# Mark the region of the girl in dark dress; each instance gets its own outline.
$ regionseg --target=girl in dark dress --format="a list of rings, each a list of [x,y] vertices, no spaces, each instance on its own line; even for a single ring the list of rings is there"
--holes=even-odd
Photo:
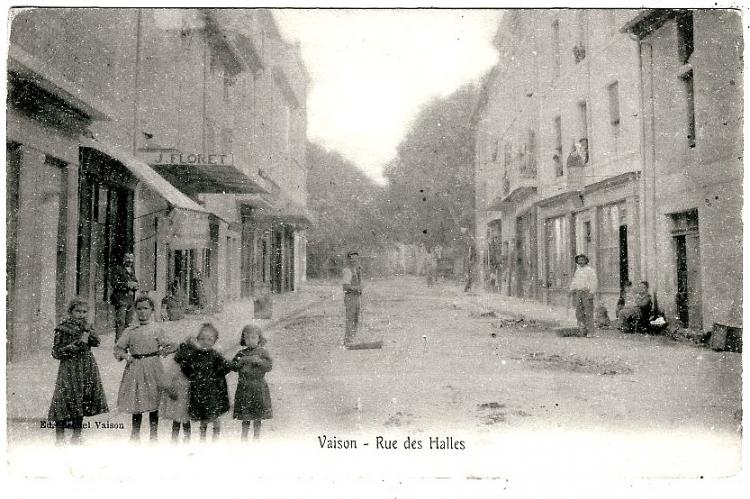
[[[238,383],[235,396],[234,411],[234,418],[242,421],[242,439],[247,440],[251,421],[253,426],[253,434],[255,439],[260,438],[261,420],[272,418],[272,410],[270,393],[268,385],[264,378],[266,372],[272,370],[272,359],[263,346],[266,342],[260,327],[249,325],[243,328],[241,335],[240,345],[246,347],[236,354],[231,364],[232,369],[239,371]]]
[[[60,362],[56,384],[49,411],[48,419],[55,421],[56,439],[58,444],[63,442],[65,427],[72,427],[72,443],[76,444],[80,443],[83,418],[108,412],[108,407],[97,363],[90,349],[100,345],[100,340],[87,319],[89,304],[81,298],[73,298],[68,307],[69,317],[62,321],[55,329],[55,333],[52,356]]]
[[[209,422],[213,424],[213,440],[219,439],[220,431],[220,422],[218,418],[229,410],[229,400],[226,376],[232,369],[229,362],[217,351],[213,348],[218,338],[218,331],[211,323],[204,323],[201,328],[196,339],[191,338],[180,345],[174,359],[190,383],[188,405],[188,412],[191,419],[200,421],[200,433],[201,441],[205,440]]]

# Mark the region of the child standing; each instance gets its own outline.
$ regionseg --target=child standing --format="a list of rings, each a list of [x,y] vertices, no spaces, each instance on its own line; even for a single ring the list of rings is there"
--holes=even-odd
[[[126,329],[117,341],[114,350],[115,358],[119,361],[125,360],[126,364],[118,393],[118,409],[123,412],[132,414],[132,426],[131,441],[139,441],[143,413],[149,412],[150,440],[155,441],[158,436],[159,407],[161,399],[161,382],[163,378],[163,367],[159,357],[176,351],[176,345],[169,340],[163,329],[152,321],[154,303],[149,296],[140,296],[135,301],[135,308],[139,323]]]
[[[62,321],[55,329],[52,357],[60,361],[56,384],[48,415],[50,420],[55,421],[56,440],[59,445],[64,441],[64,431],[67,425],[73,428],[72,444],[80,444],[83,418],[109,412],[97,364],[90,347],[99,346],[100,340],[87,319],[89,304],[81,298],[73,298],[68,307],[69,317]]]
[[[220,422],[218,418],[229,410],[229,401],[226,375],[232,370],[228,361],[214,347],[218,339],[219,332],[211,323],[204,323],[199,332],[197,338],[182,343],[174,359],[190,383],[188,405],[188,412],[191,419],[200,421],[200,439],[205,440],[209,422],[213,424],[213,440],[218,440],[220,433]]]
[[[190,417],[188,411],[188,404],[190,383],[183,373],[179,365],[175,361],[173,356],[168,360],[165,369],[165,375],[166,385],[164,390],[167,396],[163,396],[160,408],[160,415],[173,421],[172,426],[172,439],[173,443],[177,443],[179,438],[180,428],[182,428],[185,442],[190,441],[191,431]]]
[[[272,370],[272,359],[263,346],[267,342],[258,326],[248,325],[242,329],[240,345],[246,347],[237,353],[232,362],[232,368],[239,371],[238,383],[235,396],[234,411],[234,418],[242,421],[242,440],[247,439],[251,421],[253,426],[253,434],[255,439],[259,438],[262,419],[272,419],[272,410],[270,392],[268,385],[264,378],[266,372]]]

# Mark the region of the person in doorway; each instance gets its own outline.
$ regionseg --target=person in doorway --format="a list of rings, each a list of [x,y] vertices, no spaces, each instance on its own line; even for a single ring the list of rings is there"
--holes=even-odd
[[[576,316],[578,327],[577,336],[593,336],[594,332],[594,298],[598,290],[598,282],[596,273],[594,269],[588,265],[589,261],[588,257],[584,254],[580,254],[575,257],[577,268],[570,285],[570,292],[576,311]]]
[[[361,268],[358,262],[358,254],[355,250],[347,253],[346,261],[346,265],[342,273],[342,288],[344,293],[345,315],[345,329],[344,346],[351,344],[355,338],[358,327],[360,312],[360,302],[362,290],[361,273]]]
[[[463,292],[468,292],[471,288],[473,284],[475,269],[476,254],[476,250],[473,244],[470,244],[468,250],[466,261],[466,281]]]
[[[138,281],[135,274],[134,263],[134,255],[131,253],[125,253],[123,260],[123,264],[114,268],[112,283],[113,290],[111,296],[111,301],[115,308],[115,342],[119,339],[124,329],[130,326],[133,321],[135,293],[138,288]]]

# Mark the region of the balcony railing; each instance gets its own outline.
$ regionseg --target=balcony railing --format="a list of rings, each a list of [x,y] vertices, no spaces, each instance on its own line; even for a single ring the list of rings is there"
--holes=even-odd
[[[536,191],[537,185],[537,164],[535,155],[522,153],[516,156],[508,169],[504,178],[503,187],[503,202],[512,204],[522,199]]]

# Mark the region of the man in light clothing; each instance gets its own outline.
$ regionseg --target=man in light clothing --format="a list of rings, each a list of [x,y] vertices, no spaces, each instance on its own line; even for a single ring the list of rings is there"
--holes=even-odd
[[[588,257],[584,254],[580,254],[575,257],[577,268],[570,284],[570,292],[576,311],[576,317],[578,325],[578,336],[593,336],[594,332],[594,297],[598,290],[598,282],[595,270],[588,265],[589,261]]]
[[[344,345],[350,345],[355,338],[358,327],[360,311],[360,298],[362,289],[361,278],[361,269],[357,261],[358,253],[353,251],[347,254],[346,265],[342,273],[342,286],[344,294],[345,314],[345,328]]]

